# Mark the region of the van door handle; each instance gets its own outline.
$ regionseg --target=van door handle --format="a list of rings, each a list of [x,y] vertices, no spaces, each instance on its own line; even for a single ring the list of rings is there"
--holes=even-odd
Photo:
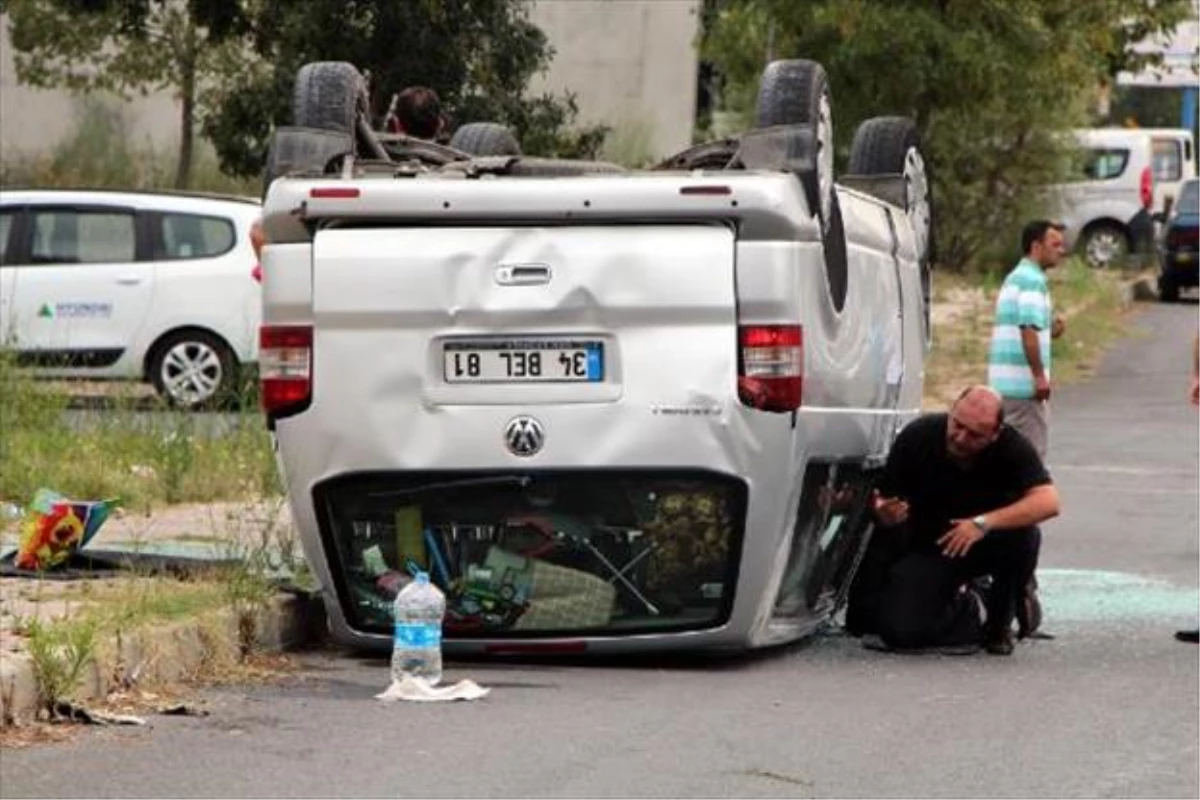
[[[132,286],[138,285],[143,282],[143,278],[133,275],[129,275],[125,276],[121,276],[117,278],[117,282],[119,285]]]
[[[541,263],[515,263],[497,265],[495,272],[496,283],[503,286],[517,286],[540,285],[549,283],[552,274],[549,265]]]

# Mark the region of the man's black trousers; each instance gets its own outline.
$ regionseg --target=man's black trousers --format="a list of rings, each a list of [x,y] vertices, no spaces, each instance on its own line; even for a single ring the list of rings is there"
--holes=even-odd
[[[970,579],[985,575],[992,576],[992,589],[986,593],[987,629],[981,635],[986,639],[1011,628],[1017,606],[1036,567],[1041,538],[1038,527],[990,531],[961,558],[948,558],[933,544],[908,545],[908,530],[877,528],[852,588],[846,626],[854,634],[876,633],[892,648],[913,648],[980,642],[981,634],[975,599],[961,589]]]

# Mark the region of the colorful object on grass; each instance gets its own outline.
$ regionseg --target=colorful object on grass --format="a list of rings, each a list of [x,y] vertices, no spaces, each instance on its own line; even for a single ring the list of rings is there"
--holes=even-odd
[[[118,499],[95,501],[70,500],[51,490],[43,488],[37,491],[27,513],[15,562],[17,568],[34,571],[44,571],[55,567],[66,561],[72,553],[81,549],[91,540],[112,511],[119,503]]]

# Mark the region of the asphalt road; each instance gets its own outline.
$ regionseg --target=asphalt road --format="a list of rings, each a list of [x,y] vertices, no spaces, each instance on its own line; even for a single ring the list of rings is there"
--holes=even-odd
[[[1046,527],[1042,576],[1047,629],[1057,639],[1022,643],[1013,657],[900,656],[864,651],[856,640],[830,634],[798,646],[729,662],[580,665],[451,663],[446,678],[471,677],[494,690],[483,702],[448,705],[384,705],[371,699],[386,683],[386,661],[343,654],[310,654],[303,674],[281,686],[211,690],[209,718],[156,718],[151,729],[108,729],[64,745],[5,752],[0,759],[0,795],[75,797],[345,796],[664,797],[684,796],[1193,797],[1200,795],[1198,769],[1200,650],[1171,638],[1176,628],[1196,626],[1198,617],[1198,416],[1184,398],[1190,343],[1197,326],[1197,305],[1143,306],[1135,335],[1114,348],[1095,380],[1064,389],[1055,397],[1050,464],[1064,496],[1065,516]]]

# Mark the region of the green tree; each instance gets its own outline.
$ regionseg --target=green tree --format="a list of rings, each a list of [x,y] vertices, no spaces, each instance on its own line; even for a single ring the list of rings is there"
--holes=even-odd
[[[553,53],[543,32],[530,21],[523,0],[262,0],[250,22],[260,63],[225,82],[216,112],[207,117],[203,129],[216,146],[224,169],[247,176],[260,171],[272,126],[290,123],[292,83],[297,70],[306,62],[330,60],[351,62],[370,76],[375,114],[381,115],[392,95],[410,84],[435,88],[454,123],[488,120],[510,125],[529,151],[545,155],[580,155],[596,149],[604,138],[602,129],[564,134],[577,112],[573,97],[526,96],[528,79],[547,66]]]
[[[161,0],[7,0],[1,9],[8,14],[17,77],[25,84],[43,88],[62,87],[80,92],[109,91],[124,97],[160,90],[173,90],[180,103],[180,133],[175,185],[184,189],[190,184],[196,126],[213,109],[214,90],[233,73],[241,71],[248,55],[244,12],[239,3],[198,0],[184,3]]]
[[[1085,123],[1097,90],[1122,69],[1135,69],[1157,57],[1132,51],[1131,45],[1149,34],[1170,30],[1190,12],[1189,0],[804,0],[713,0],[702,49],[726,77],[726,104],[750,117],[761,69],[770,58],[803,57],[820,61],[830,74],[839,150],[844,157],[857,123],[871,116],[898,114],[914,117],[920,126],[934,177],[940,262],[945,266],[962,269],[990,251],[1000,236],[1014,232],[1024,216],[1041,211],[1046,198],[1036,187],[1062,179],[1074,168],[1073,149],[1061,132]]]

